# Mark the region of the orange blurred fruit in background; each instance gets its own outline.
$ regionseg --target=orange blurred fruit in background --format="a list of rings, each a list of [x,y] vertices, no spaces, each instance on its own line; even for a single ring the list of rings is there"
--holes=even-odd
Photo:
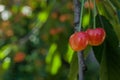
[[[58,13],[57,12],[53,12],[51,15],[51,16],[53,19],[57,19],[58,17]]]
[[[60,22],[64,22],[68,20],[69,16],[68,14],[62,14],[59,18]]]
[[[14,57],[14,62],[19,63],[17,62],[22,62],[25,58],[26,54],[25,56],[25,53],[21,52],[17,52]]]
[[[93,9],[94,7],[94,5],[92,1],[87,1],[84,3],[84,7],[88,9]]]
[[[55,35],[60,33],[64,31],[64,28],[60,27],[56,28],[52,28],[50,29],[50,33],[51,35]]]

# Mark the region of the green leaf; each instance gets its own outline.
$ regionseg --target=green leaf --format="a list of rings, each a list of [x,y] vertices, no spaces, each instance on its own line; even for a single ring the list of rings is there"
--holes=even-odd
[[[117,13],[119,21],[120,23],[120,10],[117,10]]]
[[[104,44],[103,44],[99,46],[93,46],[93,50],[95,54],[95,58],[96,57],[98,62],[101,63],[102,55],[104,52],[104,47],[105,49]]]
[[[66,54],[65,54],[64,58],[69,64],[71,62],[74,52],[70,46],[71,45],[68,45],[68,49]]]
[[[91,46],[87,46],[84,50],[84,55],[85,61],[87,57],[88,57],[89,53],[90,52],[92,47]]]
[[[52,62],[52,58],[57,48],[57,46],[54,42],[50,47],[49,52],[48,50],[48,55],[46,57],[46,63],[49,64]]]
[[[57,53],[56,53],[53,58],[51,70],[51,74],[54,75],[56,75],[58,71],[62,64],[60,55]]]
[[[98,15],[97,15],[96,19],[97,23],[97,26],[104,28],[106,32],[106,37],[107,41],[113,46],[116,47],[120,44],[119,43],[118,37],[114,29],[113,28],[113,27],[110,23],[104,16]]]
[[[115,7],[118,9],[120,9],[120,1],[118,0],[110,0],[111,2],[114,6]]]
[[[103,15],[109,19],[112,19],[115,12],[115,11],[111,5],[106,1],[102,1],[98,3],[97,4],[98,11],[100,15]]]
[[[70,71],[68,76],[68,80],[76,80],[78,72],[78,60],[77,53],[74,53],[73,56],[70,66]]]
[[[8,70],[10,66],[11,60],[11,58],[10,57],[6,57],[3,62],[2,67],[3,69]]]
[[[46,11],[42,11],[44,12],[40,12],[38,16],[38,18],[42,23],[46,22],[46,21],[48,17],[48,12]]]
[[[117,11],[108,0],[105,1],[100,2],[98,5],[97,5],[99,13],[100,14],[104,16],[109,20],[112,25],[114,30],[116,33],[119,40],[120,42],[120,34],[119,36],[120,32],[120,25],[118,16],[120,15],[117,15]]]
[[[115,31],[114,31],[113,27],[110,23],[105,17],[98,15],[97,16],[96,20],[97,22],[97,26],[101,26],[102,23],[102,27],[105,29],[106,33],[106,37],[105,41],[102,45],[95,47],[93,47],[94,52],[97,60],[99,61],[100,65],[100,80],[120,80],[119,76],[120,74],[120,62],[119,64],[120,58],[120,52],[119,41]]]
[[[93,53],[93,50],[91,49],[87,58],[85,61],[87,68],[87,72],[86,70],[84,77],[85,75],[85,80],[99,80],[99,66],[98,62],[97,62],[95,57]],[[92,75],[91,73],[92,71]]]
[[[8,55],[11,51],[12,50],[11,45],[7,45],[3,46],[0,50],[0,60],[4,59],[7,55],[8,57]]]
[[[82,26],[85,28],[89,25],[90,21],[90,14],[88,13],[86,14],[84,14],[82,22]]]
[[[120,34],[119,36],[120,32],[120,28],[119,17],[118,16],[120,15],[117,15],[117,12],[112,6],[109,2],[110,1],[106,1],[106,3],[104,3],[105,9],[106,7],[106,12],[107,14],[111,14],[111,17],[113,18],[110,18],[108,17],[109,20],[111,24],[112,24],[115,31],[118,37],[118,38],[120,42]]]
[[[119,77],[120,73],[120,61],[119,63],[120,59],[120,47],[113,48],[113,47],[108,44],[106,46],[105,54],[103,54],[101,63],[100,68],[100,80],[120,80],[120,75]]]

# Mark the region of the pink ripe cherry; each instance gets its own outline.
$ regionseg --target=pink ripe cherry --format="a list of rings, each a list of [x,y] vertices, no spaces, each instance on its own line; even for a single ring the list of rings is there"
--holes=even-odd
[[[85,32],[88,34],[89,40],[89,45],[93,46],[97,46],[103,43],[104,40],[106,36],[105,30],[102,28],[97,28],[95,29],[89,29]]]
[[[71,47],[74,51],[80,51],[84,49],[85,49],[88,44],[88,35],[84,32],[77,32],[73,34],[72,34],[69,39],[69,43]]]

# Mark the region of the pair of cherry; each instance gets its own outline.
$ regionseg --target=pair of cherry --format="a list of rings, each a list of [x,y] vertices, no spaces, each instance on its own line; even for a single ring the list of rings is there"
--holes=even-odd
[[[69,41],[71,48],[75,51],[79,51],[84,50],[87,46],[88,44],[92,46],[98,46],[103,43],[104,40],[106,35],[105,30],[102,28],[98,28],[94,29],[87,29],[84,33],[83,31],[79,32],[77,32],[71,35],[69,39]]]

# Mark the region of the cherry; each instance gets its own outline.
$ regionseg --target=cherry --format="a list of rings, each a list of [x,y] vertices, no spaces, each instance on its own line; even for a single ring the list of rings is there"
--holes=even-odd
[[[26,55],[24,54],[26,53],[21,52],[17,52],[14,57],[14,60],[16,63],[21,62],[24,60]]]
[[[91,11],[94,7],[94,5],[92,1],[87,1],[84,3],[84,7],[88,9],[91,9]]]
[[[93,46],[97,46],[103,43],[104,40],[106,36],[105,30],[102,28],[97,28],[95,29],[89,29],[85,32],[88,34],[89,40],[89,45]]]
[[[50,33],[51,35],[55,35],[64,31],[64,28],[59,27],[57,28],[52,28],[50,29]]]
[[[69,39],[69,43],[71,47],[74,51],[80,51],[84,49],[85,49],[88,44],[88,35],[84,32],[77,32],[73,34],[72,34]]]

